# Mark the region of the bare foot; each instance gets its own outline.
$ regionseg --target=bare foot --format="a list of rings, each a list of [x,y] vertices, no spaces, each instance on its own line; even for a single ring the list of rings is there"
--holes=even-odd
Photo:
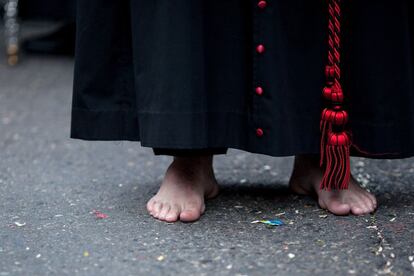
[[[322,168],[319,167],[319,155],[300,155],[295,157],[294,166],[292,174],[289,182],[289,186],[292,191],[299,194],[316,196],[320,207],[328,210],[334,214],[339,215],[346,215],[351,213],[357,215],[361,215],[373,212],[377,206],[377,202],[375,196],[362,188],[352,175],[350,181],[348,190],[334,190],[328,191],[324,190],[320,190],[319,186],[322,178]]]
[[[147,210],[153,217],[163,221],[172,222],[179,220],[187,222],[198,220],[205,210],[205,205],[204,200],[218,195],[219,188],[214,173],[212,164],[213,160],[213,155],[208,156],[188,157],[174,157],[174,161],[170,165],[167,170],[159,190],[156,195],[149,200],[147,204]]]

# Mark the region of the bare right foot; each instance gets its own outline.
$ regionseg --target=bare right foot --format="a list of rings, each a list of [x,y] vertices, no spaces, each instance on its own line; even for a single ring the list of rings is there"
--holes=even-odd
[[[212,164],[213,160],[213,155],[208,156],[186,157],[174,157],[174,161],[170,165],[167,170],[159,190],[156,195],[149,200],[147,204],[147,210],[153,217],[166,222],[174,222],[179,220],[187,222],[198,220],[205,210],[205,199],[213,198],[218,194],[219,188],[214,173]]]
[[[318,198],[318,203],[321,208],[329,210],[332,213],[338,215],[346,215],[350,213],[357,215],[363,215],[374,211],[377,206],[377,202],[375,196],[361,187],[355,178],[351,175],[348,189],[344,190],[334,190],[328,191],[319,189],[323,174],[322,170],[319,166],[319,155],[300,155],[295,157],[294,168],[289,183],[290,189],[296,193],[306,195],[313,195]]]

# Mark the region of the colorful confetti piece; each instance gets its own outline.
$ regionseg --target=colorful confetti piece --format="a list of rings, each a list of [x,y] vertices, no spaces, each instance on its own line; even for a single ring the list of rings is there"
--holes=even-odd
[[[108,218],[108,215],[105,214],[100,212],[101,211],[93,210],[93,214],[95,214],[95,217],[98,219],[104,219]]]
[[[280,220],[278,219],[273,219],[271,220],[257,220],[250,222],[253,223],[261,223],[273,226],[280,226],[285,224]]]

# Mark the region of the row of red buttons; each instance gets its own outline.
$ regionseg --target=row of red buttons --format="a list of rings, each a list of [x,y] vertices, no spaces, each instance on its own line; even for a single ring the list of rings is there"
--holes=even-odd
[[[260,44],[256,46],[256,52],[260,54],[262,54],[265,50],[265,48],[263,44]],[[267,6],[267,2],[263,0],[259,1],[258,0],[257,6],[262,9],[266,7]],[[259,96],[263,94],[263,89],[261,86],[257,86],[255,90],[256,94],[259,95]],[[262,128],[257,128],[256,131],[256,135],[260,137],[261,135],[262,137],[264,133]]]

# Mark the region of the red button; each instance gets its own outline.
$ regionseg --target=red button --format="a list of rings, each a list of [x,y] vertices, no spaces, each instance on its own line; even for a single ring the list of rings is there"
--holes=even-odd
[[[259,6],[257,7],[264,8],[265,8],[267,4],[267,2],[265,1],[259,1],[257,5]]]
[[[263,88],[259,86],[257,87],[256,87],[255,91],[257,95],[262,95],[263,93]]]
[[[263,130],[261,128],[257,128],[256,131],[256,135],[260,137],[261,136],[263,136]]]
[[[263,44],[259,44],[256,48],[256,51],[259,53],[263,53],[265,49]]]

